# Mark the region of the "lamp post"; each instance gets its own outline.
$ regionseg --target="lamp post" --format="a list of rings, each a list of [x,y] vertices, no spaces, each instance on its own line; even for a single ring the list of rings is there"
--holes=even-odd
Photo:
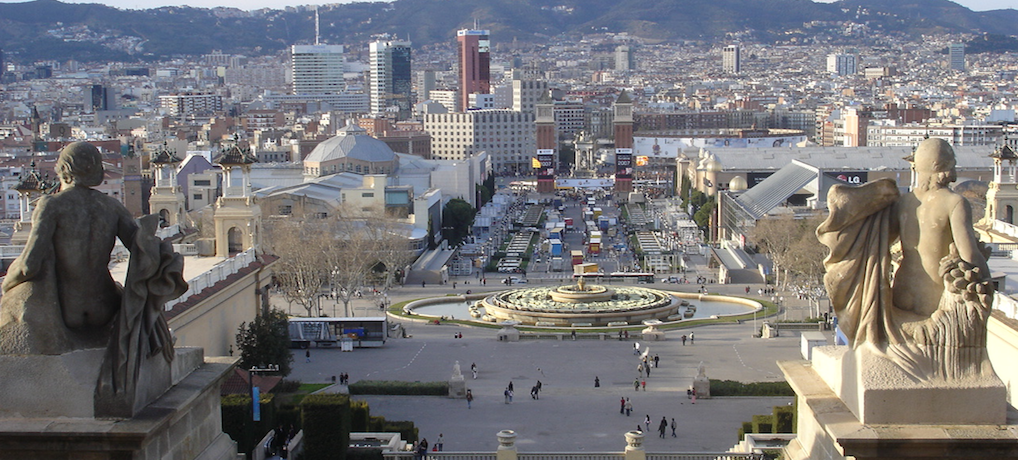
[[[253,376],[259,372],[279,372],[279,365],[271,364],[264,368],[252,367],[248,369],[249,375],[249,393],[252,398],[252,421],[260,421],[260,396],[253,383]]]

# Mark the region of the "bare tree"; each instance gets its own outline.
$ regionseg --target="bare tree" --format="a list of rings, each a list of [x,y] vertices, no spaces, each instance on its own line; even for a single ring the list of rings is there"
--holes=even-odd
[[[367,217],[371,214],[363,212],[354,212],[348,209],[340,209],[331,224],[333,239],[332,245],[327,252],[328,264],[331,269],[330,277],[334,293],[339,301],[343,302],[345,316],[352,316],[350,303],[367,280],[370,270],[378,261],[376,254],[377,243],[373,235],[377,230],[371,228],[371,223]]]
[[[303,219],[280,219],[266,222],[267,245],[270,251],[279,257],[276,275],[278,287],[288,302],[296,303],[305,309],[308,316],[317,316],[321,315],[319,298],[320,292],[329,278],[329,261],[328,256],[332,235],[326,222],[316,222]]]
[[[802,236],[801,224],[795,220],[793,215],[789,214],[773,218],[766,218],[759,220],[751,233],[751,239],[763,252],[768,254],[773,264],[776,285],[780,285],[780,272],[787,269],[789,250]]]
[[[411,238],[411,230],[397,219],[392,217],[386,217],[374,220],[369,227],[372,231],[375,242],[376,258],[385,267],[385,277],[382,289],[389,289],[394,283],[396,272],[412,262],[415,256],[409,245]]]

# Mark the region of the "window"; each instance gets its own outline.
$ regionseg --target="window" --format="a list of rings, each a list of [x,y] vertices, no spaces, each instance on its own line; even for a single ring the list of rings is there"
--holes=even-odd
[[[196,180],[198,179],[194,180],[194,186],[211,186],[211,181],[206,179],[204,180]]]
[[[196,200],[201,200],[203,199],[203,195],[201,194],[193,194],[193,199]]]
[[[279,212],[277,212],[281,215],[291,215],[292,213],[292,206],[288,205],[281,205],[283,206],[279,206]]]
[[[370,198],[374,197],[374,193],[372,192],[363,192],[362,194],[362,198]]]

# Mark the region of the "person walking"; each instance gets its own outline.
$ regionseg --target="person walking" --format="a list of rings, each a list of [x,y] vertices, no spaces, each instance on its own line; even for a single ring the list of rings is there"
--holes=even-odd
[[[594,385],[595,389],[596,388],[600,387],[600,383],[599,378],[598,376],[595,376]]]
[[[668,427],[668,422],[666,418],[662,416],[662,419],[659,425],[659,437],[663,439],[665,438],[666,431]]]
[[[657,368],[659,367],[659,356],[656,354],[653,359],[654,363],[654,367]]]
[[[635,342],[634,345],[634,355],[637,355],[637,357],[640,353],[639,348],[640,350],[640,344],[637,342]]]
[[[677,437],[676,430],[677,426],[674,416],[671,420],[671,426],[670,424],[671,430],[671,434],[673,438]]]
[[[639,391],[640,383],[639,378],[638,378],[634,380],[634,391]]]
[[[311,362],[311,358],[310,351],[308,348],[305,353],[306,359],[306,363],[310,363]]]
[[[694,386],[691,391],[691,396],[692,404],[695,404],[696,400],[696,391]]]
[[[646,379],[643,379],[641,382],[642,388],[643,386],[643,391],[646,391]],[[694,394],[694,402],[695,400],[695,392]]]
[[[644,423],[645,429],[644,431],[649,431],[649,426],[651,422],[651,420],[649,415],[648,413],[645,417]]]
[[[626,416],[630,416],[633,409],[633,406],[629,398],[625,398],[625,412]]]
[[[437,440],[435,444],[437,451],[442,452],[444,448],[444,444],[443,439],[444,441],[443,435],[444,434],[440,433]]]
[[[470,409],[474,398],[472,394],[471,390],[468,389],[466,393],[466,399],[468,407],[468,409]]]
[[[690,332],[689,336],[690,344],[692,345],[694,342],[694,333],[692,332]]]
[[[535,400],[539,399],[539,387],[535,385],[535,386],[532,387],[531,393],[532,399],[536,399]]]
[[[620,414],[625,414],[626,398],[622,397],[620,399]]]
[[[686,335],[682,335],[681,337],[682,345],[684,346],[686,345],[687,337]]]

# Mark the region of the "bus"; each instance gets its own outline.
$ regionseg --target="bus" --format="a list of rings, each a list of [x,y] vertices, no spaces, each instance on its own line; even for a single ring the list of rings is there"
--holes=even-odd
[[[382,317],[349,317],[289,318],[289,332],[291,348],[308,348],[313,344],[317,347],[326,348],[339,346],[344,342],[348,342],[355,348],[382,347],[388,336],[388,330],[389,326],[387,317]]]

